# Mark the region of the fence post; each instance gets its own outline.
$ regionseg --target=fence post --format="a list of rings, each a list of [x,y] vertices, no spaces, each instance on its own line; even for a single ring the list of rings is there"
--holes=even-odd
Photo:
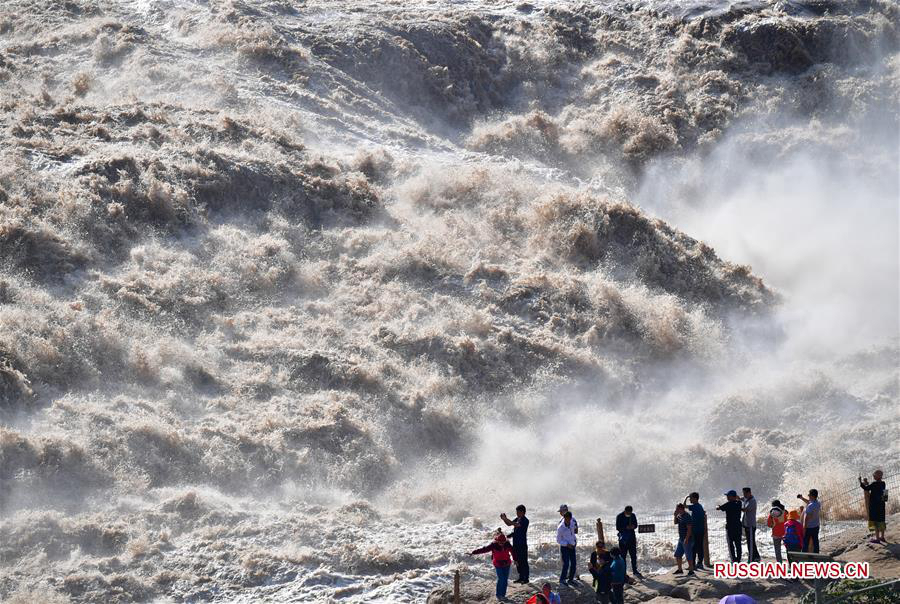
[[[863,508],[862,512],[864,518],[868,518],[869,503],[870,497],[870,492],[864,489],[863,494],[864,494],[863,501]],[[866,479],[866,483],[869,481]]]
[[[456,570],[454,574],[453,597],[453,604],[460,604],[460,575],[459,570]]]
[[[598,540],[605,544],[605,539],[603,525],[601,518],[598,517],[596,521],[596,525]]]
[[[704,511],[704,539],[703,543],[704,559],[707,564],[711,566],[709,547],[708,517],[707,511]]]

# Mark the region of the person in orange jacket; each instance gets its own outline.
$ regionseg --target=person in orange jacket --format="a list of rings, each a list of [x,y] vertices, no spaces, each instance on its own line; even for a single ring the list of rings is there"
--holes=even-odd
[[[767,526],[772,529],[771,534],[775,553],[776,561],[782,563],[782,542],[784,535],[784,525],[787,520],[787,513],[785,508],[777,498],[772,503],[772,507],[767,518]]]

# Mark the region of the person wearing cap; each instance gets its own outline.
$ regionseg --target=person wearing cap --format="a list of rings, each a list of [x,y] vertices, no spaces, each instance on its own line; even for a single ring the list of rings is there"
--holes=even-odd
[[[561,518],[565,516],[566,512],[570,512],[567,504],[561,504],[558,511]],[[576,519],[572,516],[572,524],[574,528],[573,532],[577,535],[578,531],[578,524]]]
[[[739,562],[742,555],[742,503],[739,499],[735,490],[730,490],[723,494],[727,497],[726,503],[717,506],[717,510],[724,512],[726,515],[726,535],[731,562]]]
[[[634,513],[631,505],[625,506],[624,511],[618,514],[616,518],[616,527],[618,534],[618,544],[623,556],[623,558],[630,555],[632,569],[635,576],[642,577],[641,573],[637,569],[637,561],[636,530],[639,523]]]
[[[686,499],[691,502],[685,506],[689,510],[693,521],[693,540],[694,544],[693,551],[694,567],[698,570],[703,570],[704,552],[704,541],[706,529],[706,519],[704,507],[699,503],[699,493],[693,491]]]
[[[743,495],[742,500],[742,524],[747,543],[748,553],[748,562],[756,562],[760,561],[760,555],[756,545],[755,536],[757,525],[757,501],[753,495],[750,487],[744,487],[742,490]]]
[[[886,519],[885,509],[887,500],[886,493],[886,485],[883,479],[883,473],[880,469],[873,472],[873,482],[869,483],[868,480],[859,477],[860,487],[867,492],[868,498],[867,505],[869,530],[874,533],[872,543],[885,543]]]
[[[799,494],[796,496],[806,503],[806,507],[803,514],[804,545],[803,552],[819,553],[819,537],[820,523],[821,505],[818,499],[818,491],[815,489],[810,489],[808,493],[808,499]]]
[[[767,526],[772,529],[771,534],[775,553],[776,561],[782,563],[782,542],[784,535],[784,525],[787,519],[787,515],[785,507],[777,499],[772,502],[772,507],[767,518]]]
[[[498,600],[503,600],[506,596],[510,571],[512,563],[515,558],[516,554],[502,530],[499,527],[494,533],[494,538],[492,542],[486,546],[472,551],[468,554],[472,556],[487,553],[491,553],[492,561],[497,577],[496,590],[496,596]]]
[[[575,549],[573,546],[571,554],[571,575],[568,579],[568,581],[575,581],[577,577],[574,572],[575,554]],[[558,511],[561,517],[560,525],[562,524],[566,514],[570,512],[567,504],[561,504]],[[577,542],[578,526],[578,521],[569,513],[571,522],[572,532],[576,537]],[[566,583],[562,583],[564,586]]]
[[[799,552],[802,550],[803,538],[803,527],[799,521],[800,517],[800,513],[796,510],[792,510],[787,513],[787,519],[784,525],[784,535],[782,540],[785,547],[788,552]]]
[[[518,577],[514,582],[524,584],[528,584],[530,572],[528,561],[527,534],[529,521],[526,515],[526,510],[525,506],[520,504],[516,508],[516,519],[510,520],[505,513],[501,513],[501,519],[508,526],[513,526],[513,532],[507,536],[512,538],[514,548],[516,555],[516,565]]]
[[[560,512],[564,515],[557,528],[557,542],[560,547],[560,553],[562,565],[560,580],[560,586],[567,585],[575,580],[576,554],[576,550],[577,538],[575,532],[576,524],[571,513],[567,510]]]

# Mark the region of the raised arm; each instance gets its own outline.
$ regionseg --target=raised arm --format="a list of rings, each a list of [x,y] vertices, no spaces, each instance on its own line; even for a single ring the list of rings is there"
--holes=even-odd
[[[473,550],[470,554],[471,555],[475,555],[487,553],[491,551],[492,549],[492,544],[487,545],[487,546]]]

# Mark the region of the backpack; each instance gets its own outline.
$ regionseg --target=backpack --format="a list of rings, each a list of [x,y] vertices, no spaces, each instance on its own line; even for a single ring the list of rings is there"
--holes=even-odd
[[[783,539],[784,544],[789,547],[798,547],[801,545],[801,541],[796,529],[796,523],[791,521],[785,524],[785,531]]]

